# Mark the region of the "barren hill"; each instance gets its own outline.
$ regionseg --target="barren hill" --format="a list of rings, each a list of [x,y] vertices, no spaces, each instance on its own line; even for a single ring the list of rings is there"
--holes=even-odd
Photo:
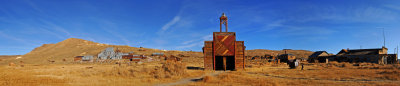
[[[41,46],[36,48],[30,52],[22,56],[21,60],[28,63],[41,63],[46,62],[49,60],[57,62],[55,63],[61,62],[64,58],[68,61],[72,61],[75,56],[91,55],[95,56],[106,48],[109,47],[114,47],[114,49],[118,49],[122,52],[133,52],[137,54],[144,55],[151,55],[151,53],[164,53],[167,55],[185,54],[188,55],[197,56],[201,55],[201,52],[192,52],[172,51],[164,51],[156,49],[143,48],[141,49],[145,51],[139,51],[140,48],[127,46],[119,45],[110,45],[98,43],[81,39],[74,38],[70,38],[55,44],[45,44]]]
[[[163,53],[168,56],[169,55],[174,55],[181,54],[193,57],[201,57],[203,56],[202,52],[180,51],[165,51],[157,49],[144,48],[140,48],[121,45],[111,45],[98,43],[81,39],[74,38],[70,38],[55,44],[44,44],[41,46],[34,49],[30,52],[24,55],[20,56],[20,59],[16,59],[15,61],[23,61],[27,63],[48,63],[49,59],[50,61],[54,61],[57,63],[62,62],[64,58],[67,61],[72,61],[73,57],[77,56],[92,55],[96,57],[98,53],[99,53],[108,47],[114,47],[114,49],[117,49],[125,53],[130,52],[134,52],[135,54],[142,55],[150,55],[153,53]],[[272,50],[257,49],[253,50],[246,50],[246,56],[261,56],[266,54],[275,55],[282,54],[285,52],[282,50],[278,51],[276,50]],[[303,50],[288,50],[287,52],[295,55],[298,57],[306,57],[306,58],[314,52]]]
[[[256,49],[252,50],[246,50],[246,55],[249,56],[262,56],[267,54],[270,55],[276,56],[280,54],[284,54],[285,52],[285,50],[271,50],[259,49]],[[309,58],[307,57],[309,56],[314,53],[314,52],[306,50],[286,50],[287,52],[287,54],[292,54],[296,56],[297,57]]]

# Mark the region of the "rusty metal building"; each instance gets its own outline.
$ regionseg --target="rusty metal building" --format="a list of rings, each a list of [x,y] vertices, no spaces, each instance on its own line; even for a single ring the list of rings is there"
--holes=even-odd
[[[205,40],[203,49],[204,57],[204,66],[205,70],[237,70],[244,69],[245,65],[244,52],[245,50],[244,41],[236,41],[236,36],[235,32],[228,32],[227,23],[227,18],[224,13],[220,18],[220,32],[213,32],[213,41],[206,41]],[[223,32],[222,33],[222,24],[224,24],[227,31]]]

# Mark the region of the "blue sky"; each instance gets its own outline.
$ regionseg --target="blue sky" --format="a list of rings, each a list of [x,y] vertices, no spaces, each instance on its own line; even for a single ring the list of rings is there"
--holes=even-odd
[[[400,1],[380,0],[307,0],[292,0],[290,1],[282,0],[192,0],[0,0],[0,55],[9,55],[24,54],[43,44],[56,43],[69,38],[79,38],[106,44],[123,45],[171,50],[188,50],[201,51],[204,40],[212,40],[212,32],[219,31],[219,18],[224,11],[228,17],[229,31],[236,32],[237,40],[244,40],[247,49],[268,49],[272,50],[291,49],[300,49],[314,51],[324,50],[336,54],[339,50],[347,48],[353,49],[366,48],[378,48],[383,46],[382,28],[385,28],[386,40],[386,45],[389,49],[389,53],[393,53],[393,50],[400,42]]]

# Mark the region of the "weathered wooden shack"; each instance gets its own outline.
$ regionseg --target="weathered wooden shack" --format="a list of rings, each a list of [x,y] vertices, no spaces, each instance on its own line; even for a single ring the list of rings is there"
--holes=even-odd
[[[292,60],[296,59],[296,56],[292,54],[280,54],[282,55],[278,55],[278,57],[280,60],[280,62],[289,62],[287,61]]]
[[[143,59],[146,59],[147,57],[143,55],[122,55],[122,59],[129,59],[131,61],[139,61]]]
[[[74,59],[74,61],[81,61],[83,56],[75,56]]]
[[[330,59],[334,57],[335,56],[331,55],[325,51],[317,51],[315,52],[311,55],[309,56],[308,61],[308,62],[313,63],[320,63],[318,62],[322,63],[325,63],[327,61],[332,60]]]
[[[89,62],[93,61],[93,56],[89,55],[85,55],[87,56],[78,56],[74,57],[74,61],[89,61]]]

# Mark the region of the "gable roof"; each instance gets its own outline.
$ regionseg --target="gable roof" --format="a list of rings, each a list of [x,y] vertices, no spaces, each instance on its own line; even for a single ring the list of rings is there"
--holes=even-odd
[[[311,55],[308,57],[317,57],[322,54],[324,53],[329,54],[325,51],[317,51],[315,52]]]
[[[382,48],[378,48],[374,49],[357,49],[349,50],[343,49],[336,55],[377,55],[380,53],[378,52],[384,49]]]

